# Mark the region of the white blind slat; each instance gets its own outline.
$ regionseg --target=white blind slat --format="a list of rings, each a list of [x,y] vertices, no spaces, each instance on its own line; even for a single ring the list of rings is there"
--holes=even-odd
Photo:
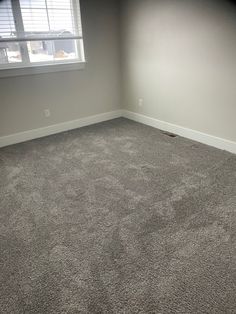
[[[3,37],[10,37],[15,31],[15,25],[13,16],[12,11],[11,2],[10,0],[6,0],[4,1],[0,1],[0,38]]]
[[[59,1],[53,0],[2,0],[0,3],[0,41],[4,39],[12,41],[16,37],[18,37],[14,40],[34,39],[41,38],[49,39],[57,37],[68,38],[82,38],[82,33],[81,20],[80,16],[79,5],[75,3],[75,0],[63,0]],[[21,14],[24,28],[24,31],[16,32],[16,28],[13,16],[12,7],[12,1],[19,1]]]

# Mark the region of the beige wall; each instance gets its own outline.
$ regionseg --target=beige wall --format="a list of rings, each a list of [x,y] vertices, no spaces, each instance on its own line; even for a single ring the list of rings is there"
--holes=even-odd
[[[83,26],[87,64],[83,70],[0,79],[0,137],[23,131],[42,127],[105,112],[119,109],[122,102],[125,109],[137,112],[168,122],[234,141],[236,136],[236,6],[225,0],[123,0],[121,20],[119,14],[119,0],[81,0]],[[46,107],[51,110],[51,118],[45,118],[43,111]],[[144,98],[143,107],[138,106],[138,98]],[[122,59],[122,77],[120,71]]]
[[[234,141],[236,140],[236,6],[226,0],[144,0],[124,0],[122,12],[123,48],[123,104],[126,109],[144,114],[154,118]],[[138,106],[138,98],[144,98],[143,108]]]
[[[119,109],[120,101],[120,88],[119,39],[119,18],[117,0],[101,0],[97,1],[89,0],[81,0],[81,5],[83,26],[87,64],[84,70],[35,75],[0,79],[0,136],[9,135],[14,133],[50,125],[76,119],[87,116]],[[51,113],[51,118],[45,118],[43,110],[50,107]]]

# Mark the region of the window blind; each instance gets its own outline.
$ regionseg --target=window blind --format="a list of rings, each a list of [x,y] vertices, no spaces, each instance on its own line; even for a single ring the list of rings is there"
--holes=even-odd
[[[82,31],[79,1],[77,0],[2,0],[0,3],[0,42],[13,42],[46,40],[81,39],[82,37]]]
[[[15,32],[15,25],[13,16],[12,11],[11,0],[8,0],[4,1],[0,1],[0,38],[7,38],[12,37]]]

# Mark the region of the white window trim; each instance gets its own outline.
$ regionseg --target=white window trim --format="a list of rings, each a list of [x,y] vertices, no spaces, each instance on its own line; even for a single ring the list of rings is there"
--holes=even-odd
[[[1,69],[0,72],[0,78],[9,77],[13,77],[29,75],[33,75],[46,73],[61,72],[76,70],[81,70],[85,68],[86,62],[87,61],[77,61],[73,62],[68,62],[58,63],[35,65],[19,67],[5,69]]]
[[[81,44],[80,40],[78,43],[78,47],[80,51],[81,57],[82,60],[78,59],[49,62],[45,62],[33,63],[27,62],[26,64],[22,59],[22,62],[14,64],[8,64],[4,70],[4,67],[0,68],[0,78],[9,77],[40,74],[46,73],[57,72],[62,72],[74,70],[81,70],[85,68],[86,61],[85,58],[83,42]],[[76,8],[78,2],[74,2],[75,8]],[[28,56],[24,54],[23,59]],[[77,23],[77,20],[74,22]],[[80,38],[83,40],[83,37]]]

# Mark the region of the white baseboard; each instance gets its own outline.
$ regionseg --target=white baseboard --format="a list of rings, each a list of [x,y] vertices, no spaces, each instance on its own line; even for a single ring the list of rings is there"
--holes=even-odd
[[[231,141],[217,137],[204,133],[177,125],[166,122],[156,119],[140,114],[134,112],[123,110],[123,117],[142,123],[156,128],[176,134],[207,145],[215,147],[219,149],[228,151],[232,153],[236,154],[236,142]]]
[[[34,139],[39,138],[58,133],[78,128],[98,123],[117,118],[122,116],[122,110],[114,111],[95,115],[75,120],[66,122],[45,127],[31,130],[14,134],[7,136],[0,137],[0,147],[4,147],[10,145],[19,143]]]
[[[62,132],[106,121],[121,117],[124,117],[144,124],[188,138],[220,149],[228,151],[232,153],[236,154],[236,142],[231,141],[217,137],[197,131],[190,129],[166,122],[133,112],[125,110],[119,110],[95,115],[75,120],[53,125],[46,127],[27,131],[14,134],[7,136],[0,137],[0,147],[4,147],[10,145],[19,143],[34,139],[43,137]]]

